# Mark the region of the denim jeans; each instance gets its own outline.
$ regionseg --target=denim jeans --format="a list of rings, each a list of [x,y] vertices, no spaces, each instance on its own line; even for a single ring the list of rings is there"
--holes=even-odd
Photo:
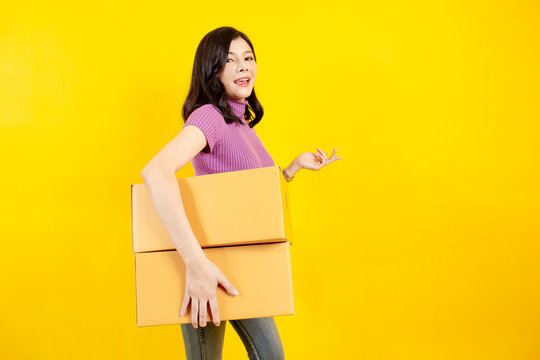
[[[211,322],[207,322],[207,326],[194,328],[191,323],[185,324],[181,324],[181,330],[184,342],[187,360],[221,360],[226,325],[229,321],[240,337],[248,353],[249,359],[266,360],[279,360],[284,359],[284,353],[280,337],[273,317],[265,317],[261,318],[256,318],[236,320],[222,320],[220,326],[216,326]]]

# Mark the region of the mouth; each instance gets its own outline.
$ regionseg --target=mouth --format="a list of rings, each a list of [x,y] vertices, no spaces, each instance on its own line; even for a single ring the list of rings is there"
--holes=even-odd
[[[251,79],[252,78],[247,77],[244,77],[237,79],[233,82],[237,85],[242,87],[246,87],[249,86]]]

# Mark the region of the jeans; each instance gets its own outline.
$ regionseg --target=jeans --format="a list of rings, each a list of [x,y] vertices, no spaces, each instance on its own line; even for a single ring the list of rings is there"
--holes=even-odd
[[[249,359],[266,360],[279,360],[284,359],[284,353],[280,337],[273,317],[264,317],[262,318],[256,318],[236,320],[228,320],[239,335],[248,353]],[[181,330],[184,342],[187,360],[221,360],[226,325],[227,321],[222,319],[220,326],[216,326],[211,322],[207,322],[207,326],[194,328],[191,323],[185,324],[181,324]]]

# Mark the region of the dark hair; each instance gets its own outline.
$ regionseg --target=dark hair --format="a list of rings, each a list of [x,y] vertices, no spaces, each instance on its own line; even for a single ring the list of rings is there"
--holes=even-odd
[[[226,63],[231,42],[235,39],[239,37],[243,38],[249,45],[253,53],[254,60],[256,61],[256,56],[251,42],[245,34],[231,27],[220,27],[206,34],[200,42],[196,51],[193,68],[190,88],[186,99],[182,108],[182,116],[185,123],[192,111],[201,106],[207,104],[212,104],[220,110],[227,124],[236,123],[243,125],[240,119],[234,115],[227,101],[228,97],[224,87],[220,80],[220,75]],[[258,100],[255,93],[255,89],[253,89],[251,95],[245,99],[248,101],[244,117],[251,128],[257,124],[262,118],[264,113],[262,106]]]

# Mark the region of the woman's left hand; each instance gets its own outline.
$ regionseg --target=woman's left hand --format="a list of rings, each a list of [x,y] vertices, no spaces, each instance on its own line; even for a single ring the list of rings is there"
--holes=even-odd
[[[330,164],[336,160],[342,159],[342,157],[336,157],[336,149],[335,147],[331,157],[328,159],[326,153],[319,148],[317,148],[318,152],[317,153],[313,152],[306,152],[299,155],[296,159],[298,165],[303,169],[318,170],[325,166]]]

